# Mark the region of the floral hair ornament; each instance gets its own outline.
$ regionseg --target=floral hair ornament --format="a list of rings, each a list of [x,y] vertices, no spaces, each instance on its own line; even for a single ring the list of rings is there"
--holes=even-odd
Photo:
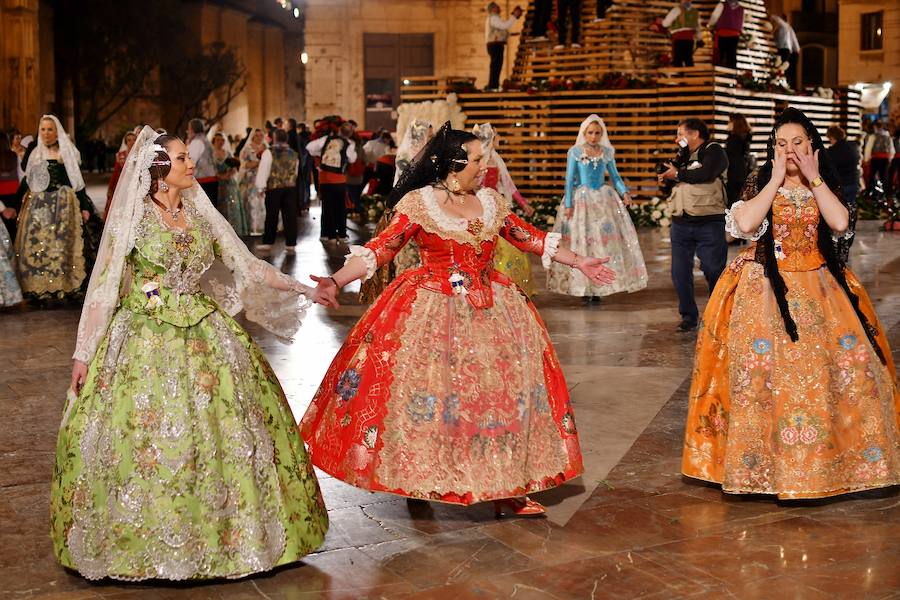
[[[171,166],[171,160],[168,156],[167,150],[161,144],[154,143],[152,146],[152,150],[156,153],[162,153],[166,155],[166,159],[160,159],[155,156],[150,166]]]

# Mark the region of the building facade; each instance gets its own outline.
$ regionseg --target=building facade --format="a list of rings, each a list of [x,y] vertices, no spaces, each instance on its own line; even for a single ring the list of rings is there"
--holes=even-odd
[[[417,75],[443,77],[463,74],[476,76],[476,85],[483,87],[487,82],[489,61],[485,44],[486,0],[393,0],[389,2],[370,0],[307,0],[305,19],[305,48],[310,60],[306,66],[306,108],[304,118],[310,120],[332,114],[354,119],[372,128],[386,122],[383,112],[389,113],[399,105],[399,88],[403,76]],[[519,36],[513,34],[506,52],[502,79],[508,77],[513,65]],[[528,6],[525,2],[499,0],[502,14],[505,18],[516,5]],[[514,34],[522,28],[520,22],[513,27]]]
[[[275,0],[256,1],[250,0],[203,0],[184,4],[190,38],[184,44],[200,46],[213,42],[221,42],[234,48],[246,72],[246,87],[230,104],[228,113],[220,125],[227,133],[242,134],[246,126],[261,127],[267,119],[302,114],[305,102],[304,70],[298,57],[303,45],[303,19],[299,1],[296,16]],[[56,65],[54,42],[55,21],[53,3],[48,0],[0,0],[0,87],[0,127],[14,126],[25,132],[32,133],[41,114],[52,112],[60,116],[68,131],[74,131],[71,91],[67,89]],[[178,90],[167,90],[158,72],[153,74],[141,95],[135,96],[96,133],[108,142],[114,142],[120,133],[140,122],[169,127],[174,121],[173,110],[167,98]]]
[[[839,84],[844,85],[857,85],[864,86],[864,102],[867,98],[869,112],[892,115],[896,118],[900,118],[900,38],[900,0],[840,0],[839,25]],[[875,104],[884,104],[877,111],[873,109]]]

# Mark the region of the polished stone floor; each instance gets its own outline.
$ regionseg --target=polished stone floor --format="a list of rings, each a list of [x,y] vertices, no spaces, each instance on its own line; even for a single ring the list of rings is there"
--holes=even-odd
[[[246,580],[189,585],[90,583],[56,565],[48,535],[48,498],[55,440],[70,369],[78,311],[73,309],[0,313],[3,359],[0,384],[0,598],[103,598],[426,599],[513,598],[517,599],[690,598],[900,598],[900,490],[895,488],[816,502],[778,502],[770,498],[725,496],[715,488],[679,476],[681,439],[695,336],[676,332],[675,297],[668,278],[668,241],[665,231],[641,231],[641,243],[650,272],[650,286],[641,292],[608,298],[599,306],[584,307],[575,299],[543,293],[535,300],[555,342],[571,389],[587,466],[585,476],[559,489],[536,496],[549,507],[548,519],[495,519],[489,506],[460,508],[444,505],[410,506],[400,497],[365,492],[319,474],[332,524],[325,545],[301,563]],[[341,310],[312,309],[295,341],[287,346],[256,328],[249,328],[268,355],[299,418],[347,330],[363,312],[348,287]],[[900,346],[900,236],[878,232],[874,223],[862,223],[852,262],[876,304],[896,354]],[[309,273],[327,273],[341,265],[343,252],[318,242],[316,213],[305,219],[298,255],[288,258],[279,246],[271,261],[304,281]],[[356,225],[352,235],[359,240],[369,232]],[[698,272],[698,300],[705,295]]]

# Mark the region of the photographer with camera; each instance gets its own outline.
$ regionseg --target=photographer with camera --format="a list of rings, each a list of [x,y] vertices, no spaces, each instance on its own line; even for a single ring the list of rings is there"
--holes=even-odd
[[[670,181],[676,182],[668,200],[672,216],[670,236],[672,245],[672,280],[679,298],[680,330],[689,331],[696,327],[699,315],[694,296],[693,260],[696,253],[711,293],[726,264],[727,248],[724,225],[725,221],[726,193],[722,177],[729,165],[725,150],[717,143],[711,142],[708,128],[702,120],[688,117],[680,122],[677,129],[676,141],[681,149],[674,163],[664,163],[665,170],[658,174],[660,184]]]

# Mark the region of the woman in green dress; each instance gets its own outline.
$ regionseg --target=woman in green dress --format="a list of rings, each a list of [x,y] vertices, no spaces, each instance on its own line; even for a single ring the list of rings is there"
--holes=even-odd
[[[229,148],[226,148],[226,138],[222,132],[217,132],[212,140],[214,165],[216,169],[219,182],[218,191],[218,206],[232,227],[239,236],[249,236],[251,231],[246,207],[240,193],[239,184],[236,176],[239,163],[232,155]]]
[[[193,166],[182,140],[143,128],[118,185],[79,324],[71,387],[61,426],[51,492],[51,535],[59,562],[89,579],[167,579],[238,578],[298,560],[321,544],[327,528],[327,516],[318,485],[282,389],[260,349],[231,315],[244,308],[246,317],[285,338],[293,336],[313,291],[253,257],[193,179]]]

